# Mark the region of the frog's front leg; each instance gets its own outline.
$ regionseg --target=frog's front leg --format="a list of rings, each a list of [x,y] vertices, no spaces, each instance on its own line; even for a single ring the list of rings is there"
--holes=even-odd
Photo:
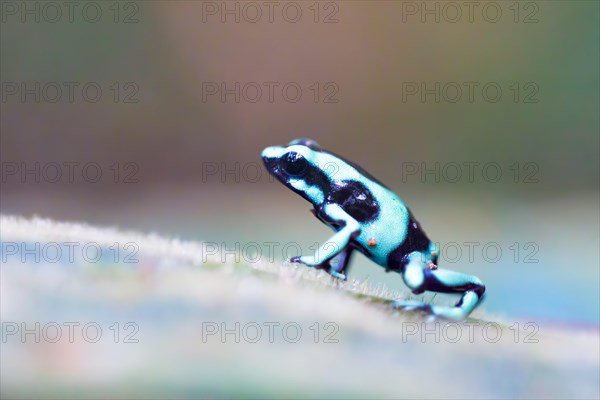
[[[298,262],[309,266],[326,268],[330,274],[339,278],[345,279],[344,272],[347,266],[349,259],[350,253],[353,249],[348,247],[351,241],[360,234],[360,224],[337,204],[326,204],[322,210],[327,216],[330,219],[340,226],[340,230],[335,234],[326,242],[319,247],[313,256],[301,256],[293,257],[289,262]],[[342,252],[340,261],[335,268],[330,266],[329,261]]]
[[[347,268],[353,252],[355,250],[352,246],[348,246],[338,255],[337,262],[335,266],[330,266],[329,273],[335,277],[343,280],[347,280]]]
[[[421,254],[414,253],[409,256],[409,261],[401,273],[404,281],[407,285],[416,295],[425,291],[444,292],[442,293],[463,292],[462,297],[454,307],[435,306],[417,302],[412,302],[394,301],[393,306],[397,308],[425,310],[431,312],[435,316],[459,320],[466,318],[474,309],[482,297],[485,291],[485,287],[481,281],[475,276],[444,269],[431,269],[423,259]]]

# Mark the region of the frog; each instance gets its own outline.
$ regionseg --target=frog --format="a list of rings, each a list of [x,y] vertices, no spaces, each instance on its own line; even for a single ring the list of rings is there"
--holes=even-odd
[[[465,320],[482,300],[486,287],[480,279],[472,275],[438,267],[439,249],[428,237],[404,201],[387,186],[357,164],[321,147],[314,139],[300,138],[291,141],[285,146],[267,146],[260,155],[267,171],[279,182],[312,204],[311,214],[335,232],[331,238],[316,249],[315,254],[295,256],[287,261],[323,270],[336,279],[346,281],[352,256],[357,251],[389,272],[400,273],[404,283],[415,295],[428,292],[461,294],[460,300],[453,306],[434,305],[419,301],[396,299],[391,301],[392,308],[423,312],[435,319]]]

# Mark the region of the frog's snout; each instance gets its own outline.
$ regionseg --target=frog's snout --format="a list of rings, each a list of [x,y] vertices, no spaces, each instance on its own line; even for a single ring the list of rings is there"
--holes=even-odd
[[[268,171],[272,173],[274,170],[276,165],[277,159],[277,158],[265,156],[263,151],[262,157],[263,161],[263,162]]]
[[[261,154],[262,159],[264,164],[266,168],[269,173],[273,173],[275,171],[278,158],[278,157],[275,145],[264,149]]]
[[[269,155],[270,154],[269,147],[268,147],[264,149],[261,154],[262,159],[265,160],[269,158],[270,158]]]
[[[282,151],[284,148],[280,146],[269,146],[262,151],[261,156],[264,159],[279,158],[281,155]]]
[[[269,172],[273,173],[277,169],[277,165],[278,161],[282,154],[285,149],[280,146],[271,146],[266,148],[262,151],[261,156],[266,167]]]

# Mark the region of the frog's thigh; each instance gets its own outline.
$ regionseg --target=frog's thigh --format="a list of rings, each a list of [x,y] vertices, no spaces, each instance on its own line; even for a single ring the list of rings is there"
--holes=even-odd
[[[402,277],[406,285],[413,290],[414,293],[419,293],[423,291],[423,287],[425,282],[425,278],[424,269],[422,263],[416,261],[412,261],[406,265],[402,273]]]

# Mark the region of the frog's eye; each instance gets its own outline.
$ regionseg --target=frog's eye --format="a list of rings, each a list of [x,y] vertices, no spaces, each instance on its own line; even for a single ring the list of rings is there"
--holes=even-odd
[[[300,154],[296,152],[288,152],[282,156],[281,161],[281,166],[284,171],[288,174],[292,176],[300,176],[306,171],[308,164],[307,160]]]

